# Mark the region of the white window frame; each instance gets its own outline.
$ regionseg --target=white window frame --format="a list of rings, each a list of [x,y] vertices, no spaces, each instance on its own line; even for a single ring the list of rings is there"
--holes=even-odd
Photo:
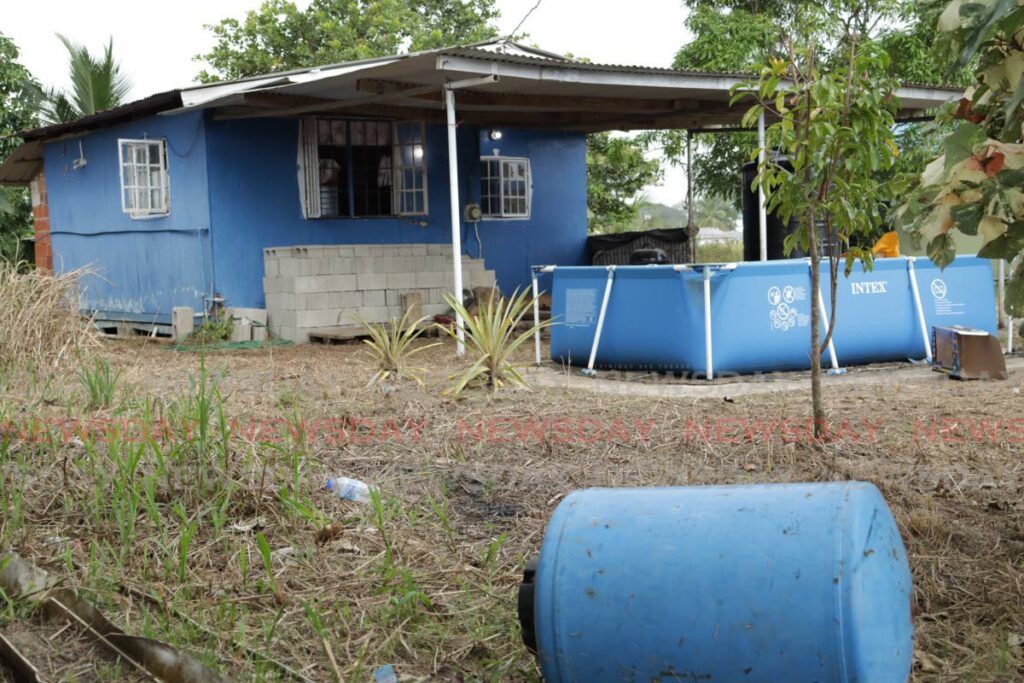
[[[482,220],[530,220],[532,212],[532,201],[533,185],[532,170],[530,159],[526,157],[519,157],[494,155],[480,157],[480,162],[498,162],[498,183],[499,187],[498,204],[500,209],[499,213],[483,213]],[[506,165],[517,164],[525,164],[526,181],[525,212],[521,213],[505,212],[505,173]],[[481,185],[481,197],[483,190]]]
[[[392,125],[392,133],[393,149],[392,154],[393,190],[392,209],[395,216],[427,216],[429,212],[428,172],[425,122],[405,121],[394,121]],[[422,171],[422,188],[416,187],[409,189],[404,188],[404,175],[405,168],[402,163],[402,148],[415,148],[420,147],[421,155],[414,171]],[[423,207],[421,211],[400,211],[403,194],[422,192],[422,203]],[[414,141],[410,142],[401,140],[399,134],[400,125],[418,125],[419,131],[418,142]]]
[[[298,148],[298,181],[303,217],[307,219],[329,218],[335,220],[355,220],[396,217],[425,216],[429,215],[429,188],[427,139],[425,121],[391,121],[392,155],[391,159],[392,187],[392,214],[381,216],[323,216],[320,198],[318,140],[319,121],[327,119],[346,120],[342,117],[326,117],[308,116],[303,118],[300,126]],[[403,188],[404,177],[400,154],[403,148],[418,146],[423,150],[419,165],[422,172],[423,186],[410,190]],[[414,191],[422,191],[423,206],[421,211],[399,211],[401,195]],[[419,125],[419,142],[406,142],[399,139],[399,125]],[[365,119],[352,118],[352,122]],[[352,144],[348,139],[345,144]]]
[[[118,139],[118,151],[121,205],[123,213],[127,214],[133,219],[142,219],[157,218],[170,215],[170,190],[167,151],[167,143],[165,139]],[[150,177],[154,168],[158,174],[158,185],[126,185],[125,167],[140,167],[148,170],[146,177]],[[161,189],[162,202],[157,206],[140,207],[130,206],[126,200],[127,191],[132,190],[131,194],[137,200],[139,191],[144,192],[149,204],[154,189]],[[157,165],[149,163],[140,164],[135,161],[134,152],[138,146],[146,146],[148,160],[148,147],[159,146],[159,161]],[[126,150],[131,150],[128,160],[125,158]]]

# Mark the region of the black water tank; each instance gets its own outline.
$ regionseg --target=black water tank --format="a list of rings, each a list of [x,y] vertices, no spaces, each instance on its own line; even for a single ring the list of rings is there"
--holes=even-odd
[[[751,189],[757,174],[757,161],[751,161],[742,166],[742,193],[744,261],[759,261],[760,256],[759,204],[757,188]],[[793,217],[785,224],[774,211],[766,214],[767,260],[776,260],[788,258],[803,258],[809,254],[797,245],[789,255],[785,253],[784,243],[787,236],[797,232],[799,225],[799,218]],[[821,253],[827,253],[827,224],[820,219],[817,224],[820,249]],[[776,158],[776,162],[788,170],[793,170],[787,159]]]
[[[671,262],[668,256],[664,250],[657,248],[641,248],[631,252],[629,259],[629,265],[636,265],[667,264]]]

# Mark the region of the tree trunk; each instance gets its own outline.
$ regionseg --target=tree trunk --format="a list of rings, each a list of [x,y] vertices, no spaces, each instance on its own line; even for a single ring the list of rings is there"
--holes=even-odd
[[[824,439],[827,433],[825,422],[826,418],[822,395],[821,382],[821,323],[818,299],[820,288],[820,263],[821,259],[816,228],[814,213],[810,212],[807,216],[807,225],[809,240],[808,244],[810,253],[811,269],[811,290],[809,294],[810,306],[811,348],[811,380],[813,423],[813,434],[815,439]]]

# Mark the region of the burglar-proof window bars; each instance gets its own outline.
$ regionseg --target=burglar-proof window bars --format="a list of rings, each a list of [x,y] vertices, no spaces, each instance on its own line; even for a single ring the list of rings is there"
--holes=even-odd
[[[428,209],[425,128],[423,122],[394,122],[307,117],[301,124],[299,149],[299,180],[305,217],[373,217],[397,215],[427,215]]]
[[[167,215],[169,211],[169,183],[165,140],[131,139],[118,140],[122,211],[133,218],[143,218]]]
[[[529,160],[523,157],[481,157],[481,205],[483,216],[490,218],[529,218],[531,209],[531,194],[532,184]]]

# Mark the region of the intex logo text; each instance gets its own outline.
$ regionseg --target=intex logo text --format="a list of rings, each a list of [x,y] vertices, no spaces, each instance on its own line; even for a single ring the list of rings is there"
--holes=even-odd
[[[856,295],[861,294],[878,294],[887,293],[887,282],[883,281],[872,281],[868,282],[850,282],[851,286],[852,294]]]

